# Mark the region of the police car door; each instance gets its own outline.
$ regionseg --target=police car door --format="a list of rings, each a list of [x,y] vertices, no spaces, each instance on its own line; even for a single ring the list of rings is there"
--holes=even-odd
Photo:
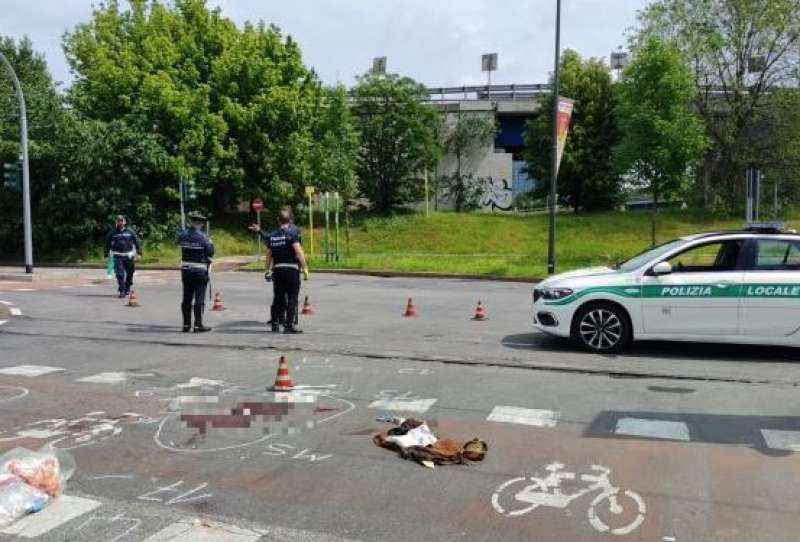
[[[744,239],[712,241],[695,245],[664,260],[671,264],[672,272],[664,275],[655,275],[650,271],[643,277],[642,300],[642,314],[644,333],[654,335],[734,335],[738,333],[739,315],[739,298],[744,274],[741,263],[744,252]]]
[[[765,337],[794,337],[800,342],[800,266],[800,238],[757,238],[750,241],[748,263],[742,292],[741,335]]]

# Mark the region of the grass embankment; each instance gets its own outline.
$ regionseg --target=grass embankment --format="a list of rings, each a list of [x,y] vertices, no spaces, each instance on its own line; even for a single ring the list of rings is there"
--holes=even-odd
[[[427,217],[419,214],[357,220],[351,228],[348,251],[343,226],[340,235],[340,261],[335,263],[324,262],[322,230],[315,227],[312,269],[328,268],[520,277],[543,277],[546,273],[547,243],[547,215],[514,216],[497,214],[440,212]],[[650,245],[650,215],[645,212],[610,212],[584,215],[559,215],[557,234],[557,262],[559,271],[585,266],[612,263],[629,257]],[[687,211],[666,211],[659,214],[658,239],[662,241],[700,231],[741,227],[742,220],[716,218],[706,213]],[[247,220],[245,216],[229,218],[221,224],[213,225],[212,236],[219,256],[255,255],[255,236],[246,230]],[[141,264],[177,265],[179,257],[176,247],[167,243],[157,248],[147,247]],[[303,228],[306,251],[311,254],[308,228]],[[103,261],[99,250],[83,261]]]
[[[475,213],[434,213],[428,218],[419,214],[393,217],[367,219],[352,228],[348,253],[342,233],[340,262],[328,263],[318,256],[322,253],[321,233],[317,231],[314,238],[315,253],[312,268],[331,268],[503,276],[508,277],[541,277],[546,275],[548,223],[546,215],[517,216]],[[648,213],[626,212],[612,212],[583,215],[559,215],[557,232],[557,262],[559,271],[592,265],[607,264],[625,259],[650,246],[650,217]],[[660,212],[657,233],[661,242],[687,234],[706,230],[740,228],[743,224],[740,219],[716,219],[707,213],[683,211]]]

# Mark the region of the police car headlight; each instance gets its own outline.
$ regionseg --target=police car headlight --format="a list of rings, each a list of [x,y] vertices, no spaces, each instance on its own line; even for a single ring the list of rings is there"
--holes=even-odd
[[[556,300],[564,298],[569,296],[573,294],[573,290],[566,288],[553,288],[551,289],[546,289],[542,290],[542,297],[547,300]]]

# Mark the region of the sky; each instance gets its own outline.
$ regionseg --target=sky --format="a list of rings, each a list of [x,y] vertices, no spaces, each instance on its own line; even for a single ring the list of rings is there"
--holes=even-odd
[[[499,54],[499,70],[492,75],[492,83],[544,83],[552,69],[556,0],[208,0],[209,6],[219,6],[225,15],[238,22],[262,20],[276,24],[300,44],[306,63],[314,68],[326,83],[353,84],[355,76],[368,70],[374,57],[387,56],[388,71],[407,75],[431,87],[485,84],[486,76],[481,70],[481,54],[495,52]],[[88,20],[96,0],[0,0],[0,34],[17,38],[27,35],[45,56],[54,79],[68,85],[72,78],[61,47],[61,36],[80,22]],[[582,56],[605,57],[624,44],[626,30],[635,24],[636,12],[646,4],[647,0],[562,0],[562,48],[575,48]]]

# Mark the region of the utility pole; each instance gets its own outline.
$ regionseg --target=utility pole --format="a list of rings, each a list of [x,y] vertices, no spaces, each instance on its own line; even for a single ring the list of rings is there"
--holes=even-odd
[[[555,44],[555,53],[553,87],[553,121],[552,162],[551,181],[549,203],[549,224],[548,247],[548,274],[554,274],[556,269],[555,248],[555,231],[557,186],[558,150],[559,75],[560,53],[561,1],[557,0],[556,15]]]
[[[26,105],[21,85],[10,63],[4,54],[0,51],[0,60],[2,60],[8,72],[14,86],[19,103],[20,115],[20,128],[22,173],[23,205],[24,237],[25,267],[26,273],[31,274],[33,269],[32,227],[31,216],[30,193],[29,164]]]

